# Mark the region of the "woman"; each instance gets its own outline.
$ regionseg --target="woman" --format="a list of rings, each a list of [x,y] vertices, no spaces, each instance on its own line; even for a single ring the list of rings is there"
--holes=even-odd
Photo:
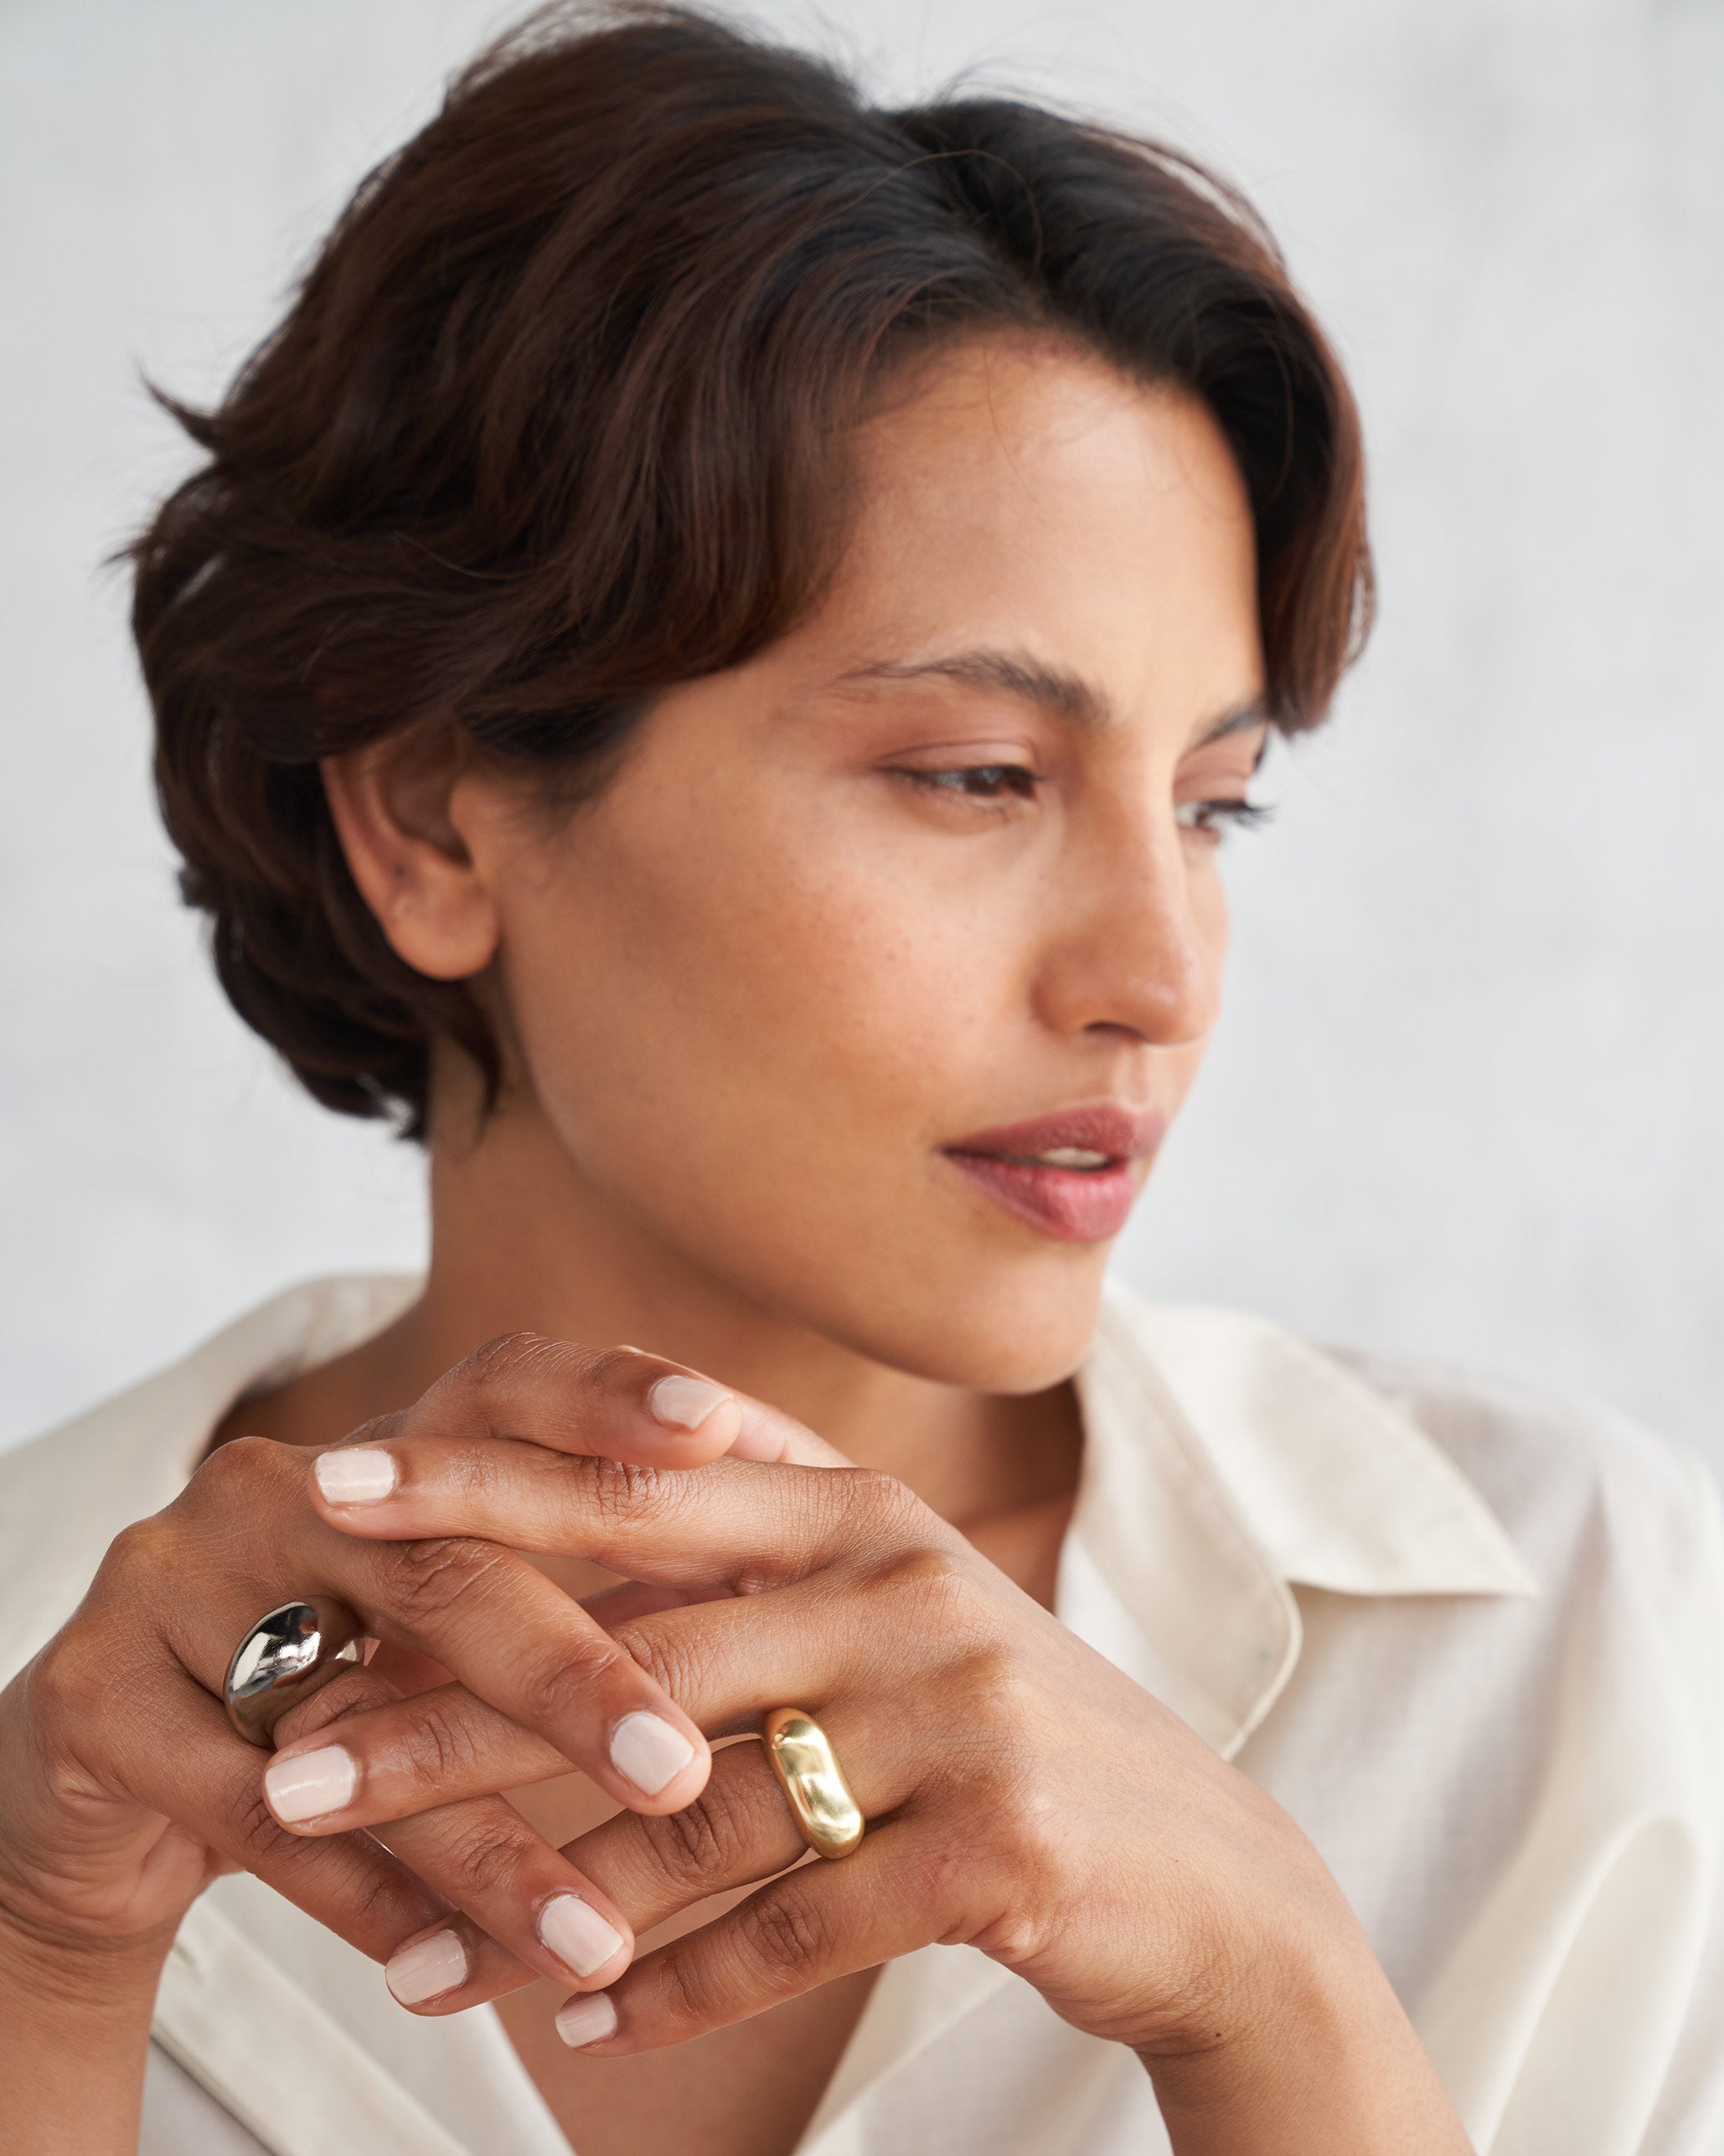
[[[0,1949],[10,2147],[41,2150],[1119,2151],[1668,2150],[1709,2147],[1721,2122],[1719,1530],[1698,1469],[1633,1432],[1452,1379],[1340,1362],[1242,1315],[1102,1304],[1103,1263],[1215,1025],[1226,922],[1215,858],[1272,731],[1315,725],[1363,627],[1368,592],[1355,416],[1334,362],[1242,205],[1169,154],[1004,101],[871,112],[823,67],[673,10],[539,20],[474,66],[434,123],[359,190],[285,320],[214,414],[179,414],[209,457],[138,543],[137,620],[166,814],[233,1003],[330,1107],[397,1117],[430,1151],[434,1250],[426,1280],[323,1282],[281,1298],[138,1390],[6,1461]]]

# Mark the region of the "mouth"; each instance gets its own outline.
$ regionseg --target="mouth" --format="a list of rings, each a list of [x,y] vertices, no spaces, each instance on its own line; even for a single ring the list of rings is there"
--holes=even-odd
[[[1017,1218],[1056,1240],[1087,1243],[1109,1240],[1122,1230],[1138,1192],[1134,1163],[1153,1154],[1165,1132],[1165,1118],[1150,1111],[1102,1101],[973,1133],[942,1148],[943,1155],[976,1186]]]

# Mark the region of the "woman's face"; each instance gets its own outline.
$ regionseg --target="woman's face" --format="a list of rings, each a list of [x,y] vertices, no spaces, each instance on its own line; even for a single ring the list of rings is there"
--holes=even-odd
[[[1228,805],[1241,803],[1264,737],[1252,523],[1237,468],[1207,411],[1179,391],[1134,386],[1088,356],[999,338],[935,356],[862,430],[860,518],[840,577],[817,613],[751,662],[666,694],[645,721],[613,781],[551,839],[523,842],[521,820],[469,776],[458,818],[496,910],[498,978],[528,1084],[512,1112],[541,1117],[589,1199],[735,1298],[918,1375],[1004,1392],[1040,1389],[1070,1372],[1090,1336],[1107,1248],[1191,1082],[1216,1015],[1226,926],[1215,849]]]

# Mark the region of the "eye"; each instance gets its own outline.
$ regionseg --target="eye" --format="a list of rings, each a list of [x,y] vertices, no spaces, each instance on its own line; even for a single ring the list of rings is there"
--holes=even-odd
[[[1236,797],[1190,801],[1176,805],[1175,818],[1181,828],[1220,839],[1227,828],[1254,828],[1268,821],[1273,813],[1272,807]]]
[[[1032,798],[1038,783],[1035,775],[1025,766],[1001,763],[988,763],[939,770],[901,769],[897,774],[918,787],[985,802],[1000,801],[1009,797]]]

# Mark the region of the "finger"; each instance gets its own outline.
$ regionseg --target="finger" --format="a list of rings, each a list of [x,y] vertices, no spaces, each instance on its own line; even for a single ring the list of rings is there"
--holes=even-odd
[[[715,1754],[713,1772],[699,1798],[681,1812],[647,1823],[621,1813],[565,1845],[564,1854],[627,1911],[637,1935],[716,1894],[762,1882],[802,1860],[808,1852],[761,1742],[752,1739],[725,1745]],[[880,1778],[873,1777],[866,1802],[882,1812],[887,1808]]]
[[[673,1468],[697,1466],[728,1451],[743,1426],[741,1407],[730,1389],[675,1363],[628,1347],[596,1349],[522,1332],[502,1336],[484,1344],[432,1385],[411,1407],[366,1425],[322,1457],[330,1461],[323,1487],[329,1504],[364,1503],[379,1470],[364,1457],[380,1437],[406,1444],[421,1439],[524,1439],[570,1455],[595,1454],[643,1465]]]
[[[177,1502],[201,1534],[220,1529],[224,1555],[240,1540],[234,1523],[249,1524],[253,1548],[239,1547],[230,1573],[207,1565],[196,1598],[156,1594],[164,1638],[186,1668],[209,1692],[219,1694],[232,1648],[263,1611],[289,1598],[328,1595],[351,1607],[369,1634],[428,1656],[632,1808],[676,1809],[703,1783],[710,1759],[699,1728],[589,1615],[516,1551],[464,1536],[375,1543],[338,1534],[305,1507],[307,1463],[302,1452],[250,1438],[222,1447]],[[610,1473],[649,1475],[650,1470],[612,1468]]]
[[[223,1854],[225,1869],[248,1870],[321,1925],[383,1965],[385,1978],[400,2002],[415,2010],[446,2013],[483,2002],[543,1976],[575,1987],[602,1983],[626,1968],[633,1938],[612,1901],[519,1821],[468,1815],[401,1834],[394,1849],[360,1833],[307,1842],[281,1828],[261,1793],[258,1750],[237,1736],[199,1687],[179,1677],[181,1715],[140,1715],[152,1736],[126,1765],[126,1783],[140,1801],[167,1813]],[[501,1845],[516,1860],[506,1868],[492,1854]],[[440,1891],[426,1871],[440,1873],[446,1890]],[[451,1808],[476,1816],[482,1807]]]
[[[729,1449],[730,1457],[768,1463],[838,1467],[854,1465],[844,1454],[803,1425],[745,1394],[735,1395],[739,1413],[739,1430]]]
[[[859,1586],[857,1596],[834,1596],[824,1577],[763,1595],[741,1596],[658,1612],[617,1625],[616,1643],[675,1695],[709,1736],[755,1730],[766,1710],[792,1700],[820,1717],[854,1715],[857,1694],[896,1699],[937,1667],[967,1656],[983,1643],[979,1627],[949,1593],[940,1601],[940,1623],[928,1622],[929,1561],[901,1560]],[[421,1812],[436,1803],[524,1786],[567,1772],[568,1761],[555,1747],[457,1683],[387,1701],[343,1717],[336,1785],[341,1800],[302,1812],[293,1823],[305,1833],[342,1831]],[[870,1726],[859,1731],[868,1756],[884,1763],[899,1756],[901,1716],[877,1736]],[[302,1771],[287,1764],[309,1748],[295,1721],[292,1740],[281,1746],[271,1777]],[[871,1790],[869,1801],[883,1805],[901,1801],[896,1787]]]
[[[467,1921],[439,1924],[398,1947],[385,1972],[399,2003],[419,2011],[454,2011],[517,1988],[539,1975],[562,1984],[601,1984],[621,1973],[632,1951],[632,1929],[615,1902],[543,1838],[502,1797],[486,1793],[471,1800],[435,1806],[376,1829],[376,1839]],[[291,1748],[261,1766],[264,1799],[291,1832],[303,1833],[307,1808],[342,1798],[351,1777],[340,1737],[355,1717],[401,1702],[399,1688],[371,1669],[348,1671],[282,1720]],[[566,1773],[568,1762],[558,1758],[555,1771]]]
[[[379,1494],[368,1503],[323,1509],[343,1534],[363,1540],[407,1541],[448,1535],[476,1535],[512,1550],[583,1555],[630,1580],[694,1589],[722,1586],[741,1592],[799,1577],[845,1555],[883,1551],[912,1537],[956,1545],[959,1539],[892,1478],[853,1467],[824,1468],[723,1458],[692,1474],[629,1465],[600,1457],[563,1456],[531,1442],[498,1439],[478,1447],[466,1441],[425,1437],[410,1444],[391,1439],[378,1446]]]
[[[553,1745],[447,1676],[427,1658],[385,1647],[367,1670],[338,1677],[277,1721],[273,1733],[276,1758],[266,1774],[266,1792],[282,1823],[297,1833],[318,1834],[408,1816],[437,1803],[516,1788],[567,1774],[574,1763]],[[581,1601],[581,1607],[611,1631],[622,1622],[721,1597],[723,1591],[683,1591],[626,1582]],[[315,1770],[297,1763],[338,1741],[344,1751],[319,1785]],[[337,1719],[343,1724],[339,1741],[323,1734]],[[406,1668],[416,1681],[403,1683],[395,1674]]]
[[[445,1806],[377,1830],[385,1846],[463,1915],[467,1922],[441,1923],[393,1956],[385,1974],[397,2002],[411,2008],[446,2012],[503,1994],[539,1976],[588,1989],[611,1982],[627,1967],[633,1951],[632,1928],[614,1900],[545,1839],[503,1798],[492,1796]]]
[[[526,1333],[492,1340],[441,1379],[410,1409],[373,1421],[320,1455],[316,1493],[328,1519],[347,1524],[350,1512],[388,1494],[390,1457],[378,1457],[379,1448],[439,1438],[472,1442],[499,1438],[529,1442],[556,1452],[670,1469],[695,1467],[727,1452],[761,1462],[834,1467],[850,1464],[839,1452],[792,1418],[686,1368],[631,1348],[595,1350]]]
[[[581,1606],[594,1621],[612,1633],[620,1624],[673,1609],[726,1598],[730,1591],[721,1586],[678,1588],[634,1581],[628,1581],[581,1599]]]
[[[871,1831],[854,1854],[839,1861],[802,1865],[761,1887],[730,1912],[641,1958],[614,1986],[571,1999],[555,2016],[559,2033],[572,2047],[620,2055],[681,2043],[753,2015],[831,1981],[916,1950],[942,1937],[949,1926],[942,1911],[949,1864],[933,1854],[924,1828],[906,1821]]]
[[[402,1699],[359,1694],[344,1677],[308,1705],[317,1708],[328,1700],[335,1713],[308,1721],[295,1716],[291,1735],[261,1772],[266,1802],[281,1826],[297,1836],[320,1837],[410,1818],[440,1806],[485,1797],[569,1774],[571,1762],[554,1745],[455,1684]]]
[[[447,1916],[449,1905],[395,1856],[364,1834],[349,1834],[313,1843],[294,1838],[276,1822],[261,1796],[259,1751],[233,1731],[219,1706],[183,1671],[164,1668],[128,1689],[124,1714],[109,1718],[100,1766],[104,1776],[149,1808],[169,1818],[215,1849],[230,1867],[250,1871],[338,1937],[379,1961],[386,1961],[402,1940]]]

